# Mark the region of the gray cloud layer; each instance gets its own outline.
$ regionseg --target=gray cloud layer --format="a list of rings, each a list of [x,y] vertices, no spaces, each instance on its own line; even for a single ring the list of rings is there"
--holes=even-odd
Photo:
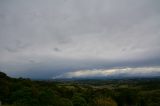
[[[160,0],[142,0],[138,1],[128,0],[44,0],[16,0],[12,1],[8,0],[1,0],[0,3],[0,69],[13,76],[39,77],[48,78],[66,72],[84,69],[96,69],[94,68],[106,69],[114,67],[132,67],[155,66],[159,66],[160,64],[160,17]]]

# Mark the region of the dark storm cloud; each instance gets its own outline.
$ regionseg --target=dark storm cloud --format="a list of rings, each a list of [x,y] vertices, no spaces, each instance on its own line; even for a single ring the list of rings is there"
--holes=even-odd
[[[0,3],[0,65],[4,71],[14,76],[39,77],[48,78],[72,71],[90,69],[88,70],[97,69],[106,69],[118,67],[130,67],[134,68],[139,67],[154,67],[160,65],[160,29],[160,13],[159,0],[139,0],[141,1],[125,0],[84,0],[37,0],[32,1],[30,0],[17,0],[13,1],[5,0],[1,0]]]

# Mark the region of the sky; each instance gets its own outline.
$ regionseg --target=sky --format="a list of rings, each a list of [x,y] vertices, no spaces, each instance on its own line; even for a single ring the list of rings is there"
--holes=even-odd
[[[117,76],[115,77],[126,76],[160,76],[160,0],[0,0],[0,70],[13,77],[42,78],[46,79],[55,78],[64,78],[108,77]]]

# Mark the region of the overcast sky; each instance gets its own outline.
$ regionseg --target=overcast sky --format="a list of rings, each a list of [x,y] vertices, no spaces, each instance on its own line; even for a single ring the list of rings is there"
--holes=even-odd
[[[137,74],[141,73],[143,75],[160,75],[160,4],[160,0],[0,0],[0,70],[11,76],[16,77],[43,78],[76,77],[78,72],[78,77],[88,76],[87,72],[93,72],[93,78],[100,75],[97,73],[107,73],[99,76],[109,76],[108,72],[112,72],[112,74],[122,73],[119,75],[126,73],[128,74],[133,71]],[[126,68],[128,71],[124,71]]]

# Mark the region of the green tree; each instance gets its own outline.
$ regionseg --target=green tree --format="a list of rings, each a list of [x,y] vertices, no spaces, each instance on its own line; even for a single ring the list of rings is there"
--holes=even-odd
[[[73,106],[72,102],[68,99],[64,98],[60,98],[59,101],[58,105],[61,106]]]
[[[40,104],[45,106],[48,105],[56,105],[58,100],[57,100],[55,95],[53,91],[49,89],[44,89],[44,90],[40,92],[39,96],[39,100]]]
[[[100,98],[95,98],[93,104],[95,106],[117,106],[117,104],[113,99],[104,97],[98,97]]]
[[[6,79],[1,79],[0,77],[0,101],[1,99],[3,103],[8,102],[8,98],[10,93],[10,89],[8,88],[10,88],[10,84],[9,83]]]
[[[86,101],[83,97],[76,95],[75,94],[72,98],[72,102],[74,106],[87,106],[87,102]]]

